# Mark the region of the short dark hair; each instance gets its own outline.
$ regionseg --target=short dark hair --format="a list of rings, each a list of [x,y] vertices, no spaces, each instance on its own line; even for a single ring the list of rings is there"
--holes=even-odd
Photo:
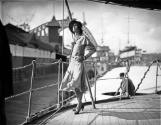
[[[120,77],[124,77],[125,75],[126,74],[122,72],[121,74],[120,72]]]

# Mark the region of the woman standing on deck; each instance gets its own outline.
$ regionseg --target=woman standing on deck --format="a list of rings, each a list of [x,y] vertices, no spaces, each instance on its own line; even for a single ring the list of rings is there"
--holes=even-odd
[[[82,108],[82,111],[84,107],[82,103],[82,98],[83,92],[87,89],[86,85],[86,75],[83,62],[85,60],[89,57],[96,51],[95,47],[88,38],[84,35],[83,36],[82,24],[81,22],[74,20],[73,20],[69,23],[69,27],[70,31],[74,34],[74,41],[72,44],[72,52],[70,62],[67,70],[61,84],[60,89],[64,91],[75,91],[78,102],[78,104],[76,108],[74,113],[76,114],[80,114],[79,113]],[[85,56],[85,49],[89,50],[88,51],[88,52]]]

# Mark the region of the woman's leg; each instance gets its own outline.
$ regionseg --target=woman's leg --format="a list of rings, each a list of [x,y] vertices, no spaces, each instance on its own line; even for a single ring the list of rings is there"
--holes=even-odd
[[[80,109],[81,111],[82,105],[82,97],[83,93],[78,89],[76,87],[75,91],[78,103],[78,104],[75,110],[75,114],[79,114]]]
[[[75,91],[78,103],[77,107],[80,107],[78,106],[82,104],[82,97],[83,93],[77,88],[76,87]]]

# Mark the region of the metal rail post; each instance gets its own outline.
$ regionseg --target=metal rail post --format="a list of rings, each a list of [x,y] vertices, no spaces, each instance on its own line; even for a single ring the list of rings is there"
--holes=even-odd
[[[60,80],[63,80],[64,72],[63,73],[64,66],[62,61],[62,79]],[[62,107],[63,105],[63,101],[64,99],[63,94],[63,90],[61,94],[62,94]]]
[[[63,40],[62,45],[62,55],[64,52],[64,5],[65,1],[63,0],[63,23],[62,27],[63,31],[63,39],[62,42]],[[60,80],[64,80],[63,79],[64,74],[63,76],[64,73],[64,69],[63,60],[62,62],[62,79]],[[63,105],[63,98],[64,100],[63,94],[63,90],[62,93],[62,107]]]
[[[124,76],[128,78],[130,76],[128,74],[130,70],[130,64],[129,60],[125,61],[127,62],[126,65],[126,76]],[[129,92],[128,89],[129,91],[128,87],[129,89],[129,84],[127,84],[127,93],[129,93]],[[124,79],[125,79],[125,78],[124,77]]]
[[[96,63],[94,61],[94,93],[95,103],[96,101],[96,88],[97,90],[96,83],[96,78],[97,80],[96,76],[97,78],[96,74],[97,76],[96,71],[97,71],[96,68]]]
[[[159,67],[158,62],[157,60],[156,64],[157,62],[156,71],[156,85],[155,92],[157,95],[157,88],[158,76],[158,65]]]
[[[26,117],[26,122],[29,122],[30,119],[31,109],[32,95],[32,88],[33,84],[34,74],[36,63],[34,59],[32,62],[32,67],[33,65],[32,70],[31,79],[29,93],[29,99],[28,112],[27,119]]]
[[[60,106],[60,98],[59,100],[60,94],[59,90],[60,86],[60,68],[61,64],[61,60],[60,58],[58,65],[58,101],[57,108],[61,107]]]
[[[89,82],[88,77],[86,71],[85,72],[85,77],[87,78],[85,78],[89,92],[91,100],[92,105],[94,109],[96,109],[94,101],[92,94],[91,88]],[[85,64],[83,64],[84,68],[85,68]],[[86,69],[84,69],[84,70],[85,70]]]

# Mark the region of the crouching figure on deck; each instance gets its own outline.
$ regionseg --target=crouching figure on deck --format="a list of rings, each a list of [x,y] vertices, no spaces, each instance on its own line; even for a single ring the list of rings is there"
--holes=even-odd
[[[62,81],[60,86],[60,90],[67,91],[73,91],[77,94],[76,95],[78,102],[78,104],[76,108],[74,110],[74,114],[79,114],[79,113],[82,108],[83,111],[84,106],[82,102],[82,96],[84,91],[87,90],[87,78],[83,61],[85,60],[93,54],[96,50],[95,46],[92,43],[83,33],[82,27],[82,23],[78,21],[74,20],[73,20],[69,23],[69,27],[70,31],[74,34],[74,41],[72,44],[72,53],[70,58],[70,62],[64,77]],[[85,56],[85,51],[87,48],[88,52]]]
[[[117,92],[115,94],[116,96],[119,91],[121,88],[120,96],[120,100],[122,96],[122,95],[126,95],[125,96],[130,98],[130,97],[135,95],[135,87],[131,79],[124,76],[126,75],[124,73],[120,73],[120,79],[122,79],[121,83],[118,89],[117,88]]]

